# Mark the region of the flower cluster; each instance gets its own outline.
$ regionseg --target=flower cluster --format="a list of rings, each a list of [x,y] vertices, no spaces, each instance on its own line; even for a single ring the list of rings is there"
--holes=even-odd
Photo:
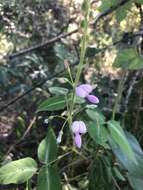
[[[85,123],[82,121],[74,121],[72,124],[71,128],[73,133],[74,133],[74,142],[77,147],[80,148],[82,143],[81,135],[86,133],[87,131]]]
[[[90,94],[93,90],[92,86],[88,84],[83,84],[76,87],[75,91],[76,95],[80,97],[85,98],[90,102],[94,104],[98,104],[99,102],[99,101],[98,97],[95,96]],[[74,121],[72,124],[71,128],[73,133],[74,133],[74,141],[75,145],[79,148],[81,148],[82,141],[81,136],[81,135],[86,133],[87,131],[85,123],[82,121]]]

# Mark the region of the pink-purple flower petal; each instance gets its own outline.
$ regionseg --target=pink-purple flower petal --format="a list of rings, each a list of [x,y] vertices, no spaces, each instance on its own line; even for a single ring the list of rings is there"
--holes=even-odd
[[[87,130],[85,123],[83,121],[79,121],[79,132],[80,134],[84,134],[88,131]]]
[[[87,84],[81,84],[83,85],[78,85],[80,86],[76,87],[76,91],[75,89],[76,92],[76,95],[80,97],[84,98],[89,95],[92,91],[93,90],[91,85]]]
[[[86,97],[88,100],[88,101],[94,104],[98,104],[99,102],[99,101],[98,97],[97,97],[93,95],[89,95]]]
[[[79,121],[74,121],[72,124],[71,128],[73,133],[75,134],[79,133]]]
[[[81,135],[77,133],[74,138],[74,142],[77,147],[80,148],[81,148],[82,141],[81,136]]]
[[[91,85],[87,84],[84,84],[80,85],[81,88],[89,94],[91,93],[93,89]]]
[[[85,123],[82,121],[74,121],[72,124],[71,128],[73,133],[75,134],[80,133],[81,134],[85,134],[87,131]]]
[[[76,87],[75,92],[77,96],[84,98],[89,94],[83,89],[79,86],[80,87]]]

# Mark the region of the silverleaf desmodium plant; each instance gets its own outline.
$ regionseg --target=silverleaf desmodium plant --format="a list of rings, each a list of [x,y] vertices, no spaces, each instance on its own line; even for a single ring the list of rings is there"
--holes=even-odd
[[[104,116],[97,107],[100,102],[98,98],[93,93],[93,85],[89,84],[81,84],[80,78],[85,60],[85,55],[88,42],[88,30],[90,18],[90,8],[91,4],[89,0],[84,0],[82,8],[84,19],[81,24],[82,36],[80,48],[80,60],[78,65],[76,74],[74,80],[69,65],[67,65],[67,69],[71,81],[69,81],[73,89],[71,93],[62,96],[50,97],[39,106],[37,112],[62,110],[67,108],[66,117],[65,121],[57,137],[55,135],[51,125],[48,129],[47,135],[39,144],[37,153],[40,164],[40,168],[38,168],[37,163],[34,159],[28,157],[13,161],[4,165],[0,168],[0,184],[15,184],[26,183],[26,190],[31,190],[31,179],[34,174],[37,174],[37,190],[59,190],[63,188],[61,184],[57,166],[57,161],[70,153],[66,153],[60,157],[57,157],[57,145],[61,143],[63,134],[64,136],[63,130],[65,126],[69,127],[69,130],[72,137],[73,143],[75,145],[74,149],[77,148],[76,152],[82,151],[82,135],[88,132],[89,135],[93,141],[96,151],[92,148],[93,154],[93,165],[89,177],[89,189],[94,190],[99,183],[103,183],[103,181],[95,181],[96,177],[95,175],[98,171],[100,175],[101,170],[96,166],[101,164],[101,169],[104,165],[108,172],[108,185],[111,185],[110,189],[117,185],[112,183],[112,181],[116,182],[116,179],[123,181],[126,180],[120,171],[120,163],[125,170],[128,171],[125,175],[133,188],[135,186],[131,181],[134,169],[130,169],[130,165],[134,165],[139,170],[140,166],[137,155],[134,150],[135,148],[134,144],[129,142],[134,138],[130,133],[125,132],[118,122],[114,120],[114,116],[107,122]],[[83,112],[87,117],[82,116]],[[116,160],[118,160],[118,165],[116,164]],[[82,114],[79,114],[81,110],[82,110]],[[114,115],[116,110],[114,108]],[[53,116],[49,119],[55,118]],[[77,117],[76,113],[78,113],[78,117]],[[59,115],[58,117],[64,117]]]

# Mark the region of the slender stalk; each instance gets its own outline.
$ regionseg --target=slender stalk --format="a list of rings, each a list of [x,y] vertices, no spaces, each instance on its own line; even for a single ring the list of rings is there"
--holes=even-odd
[[[117,98],[116,96],[114,107],[113,106],[112,119],[114,120],[115,119],[115,115],[117,110],[118,105],[120,101],[122,93],[125,80],[126,71],[125,73],[124,71],[119,82],[117,93]]]
[[[90,10],[90,0],[85,0],[86,8],[84,15],[85,19],[84,20],[83,37],[82,36],[81,46],[80,59],[76,75],[73,87],[73,92],[71,104],[69,112],[69,124],[71,127],[72,119],[72,113],[74,108],[75,100],[75,90],[79,82],[83,66],[84,62],[85,55],[87,46],[88,36],[88,28],[89,24]]]

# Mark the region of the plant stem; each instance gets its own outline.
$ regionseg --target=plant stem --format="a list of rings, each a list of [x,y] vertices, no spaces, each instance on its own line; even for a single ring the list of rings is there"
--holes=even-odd
[[[116,96],[114,107],[113,106],[112,119],[114,120],[115,119],[115,115],[117,110],[118,105],[120,101],[122,93],[125,80],[126,71],[125,73],[124,71],[119,82],[117,93],[117,98]]]
[[[73,92],[71,104],[69,112],[69,125],[71,125],[72,121],[72,113],[74,108],[75,100],[75,90],[79,82],[83,66],[84,62],[85,55],[87,46],[88,36],[88,28],[89,24],[90,10],[90,0],[85,0],[86,8],[84,15],[85,18],[84,21],[83,36],[82,37],[81,46],[80,59],[76,75],[73,87]]]

